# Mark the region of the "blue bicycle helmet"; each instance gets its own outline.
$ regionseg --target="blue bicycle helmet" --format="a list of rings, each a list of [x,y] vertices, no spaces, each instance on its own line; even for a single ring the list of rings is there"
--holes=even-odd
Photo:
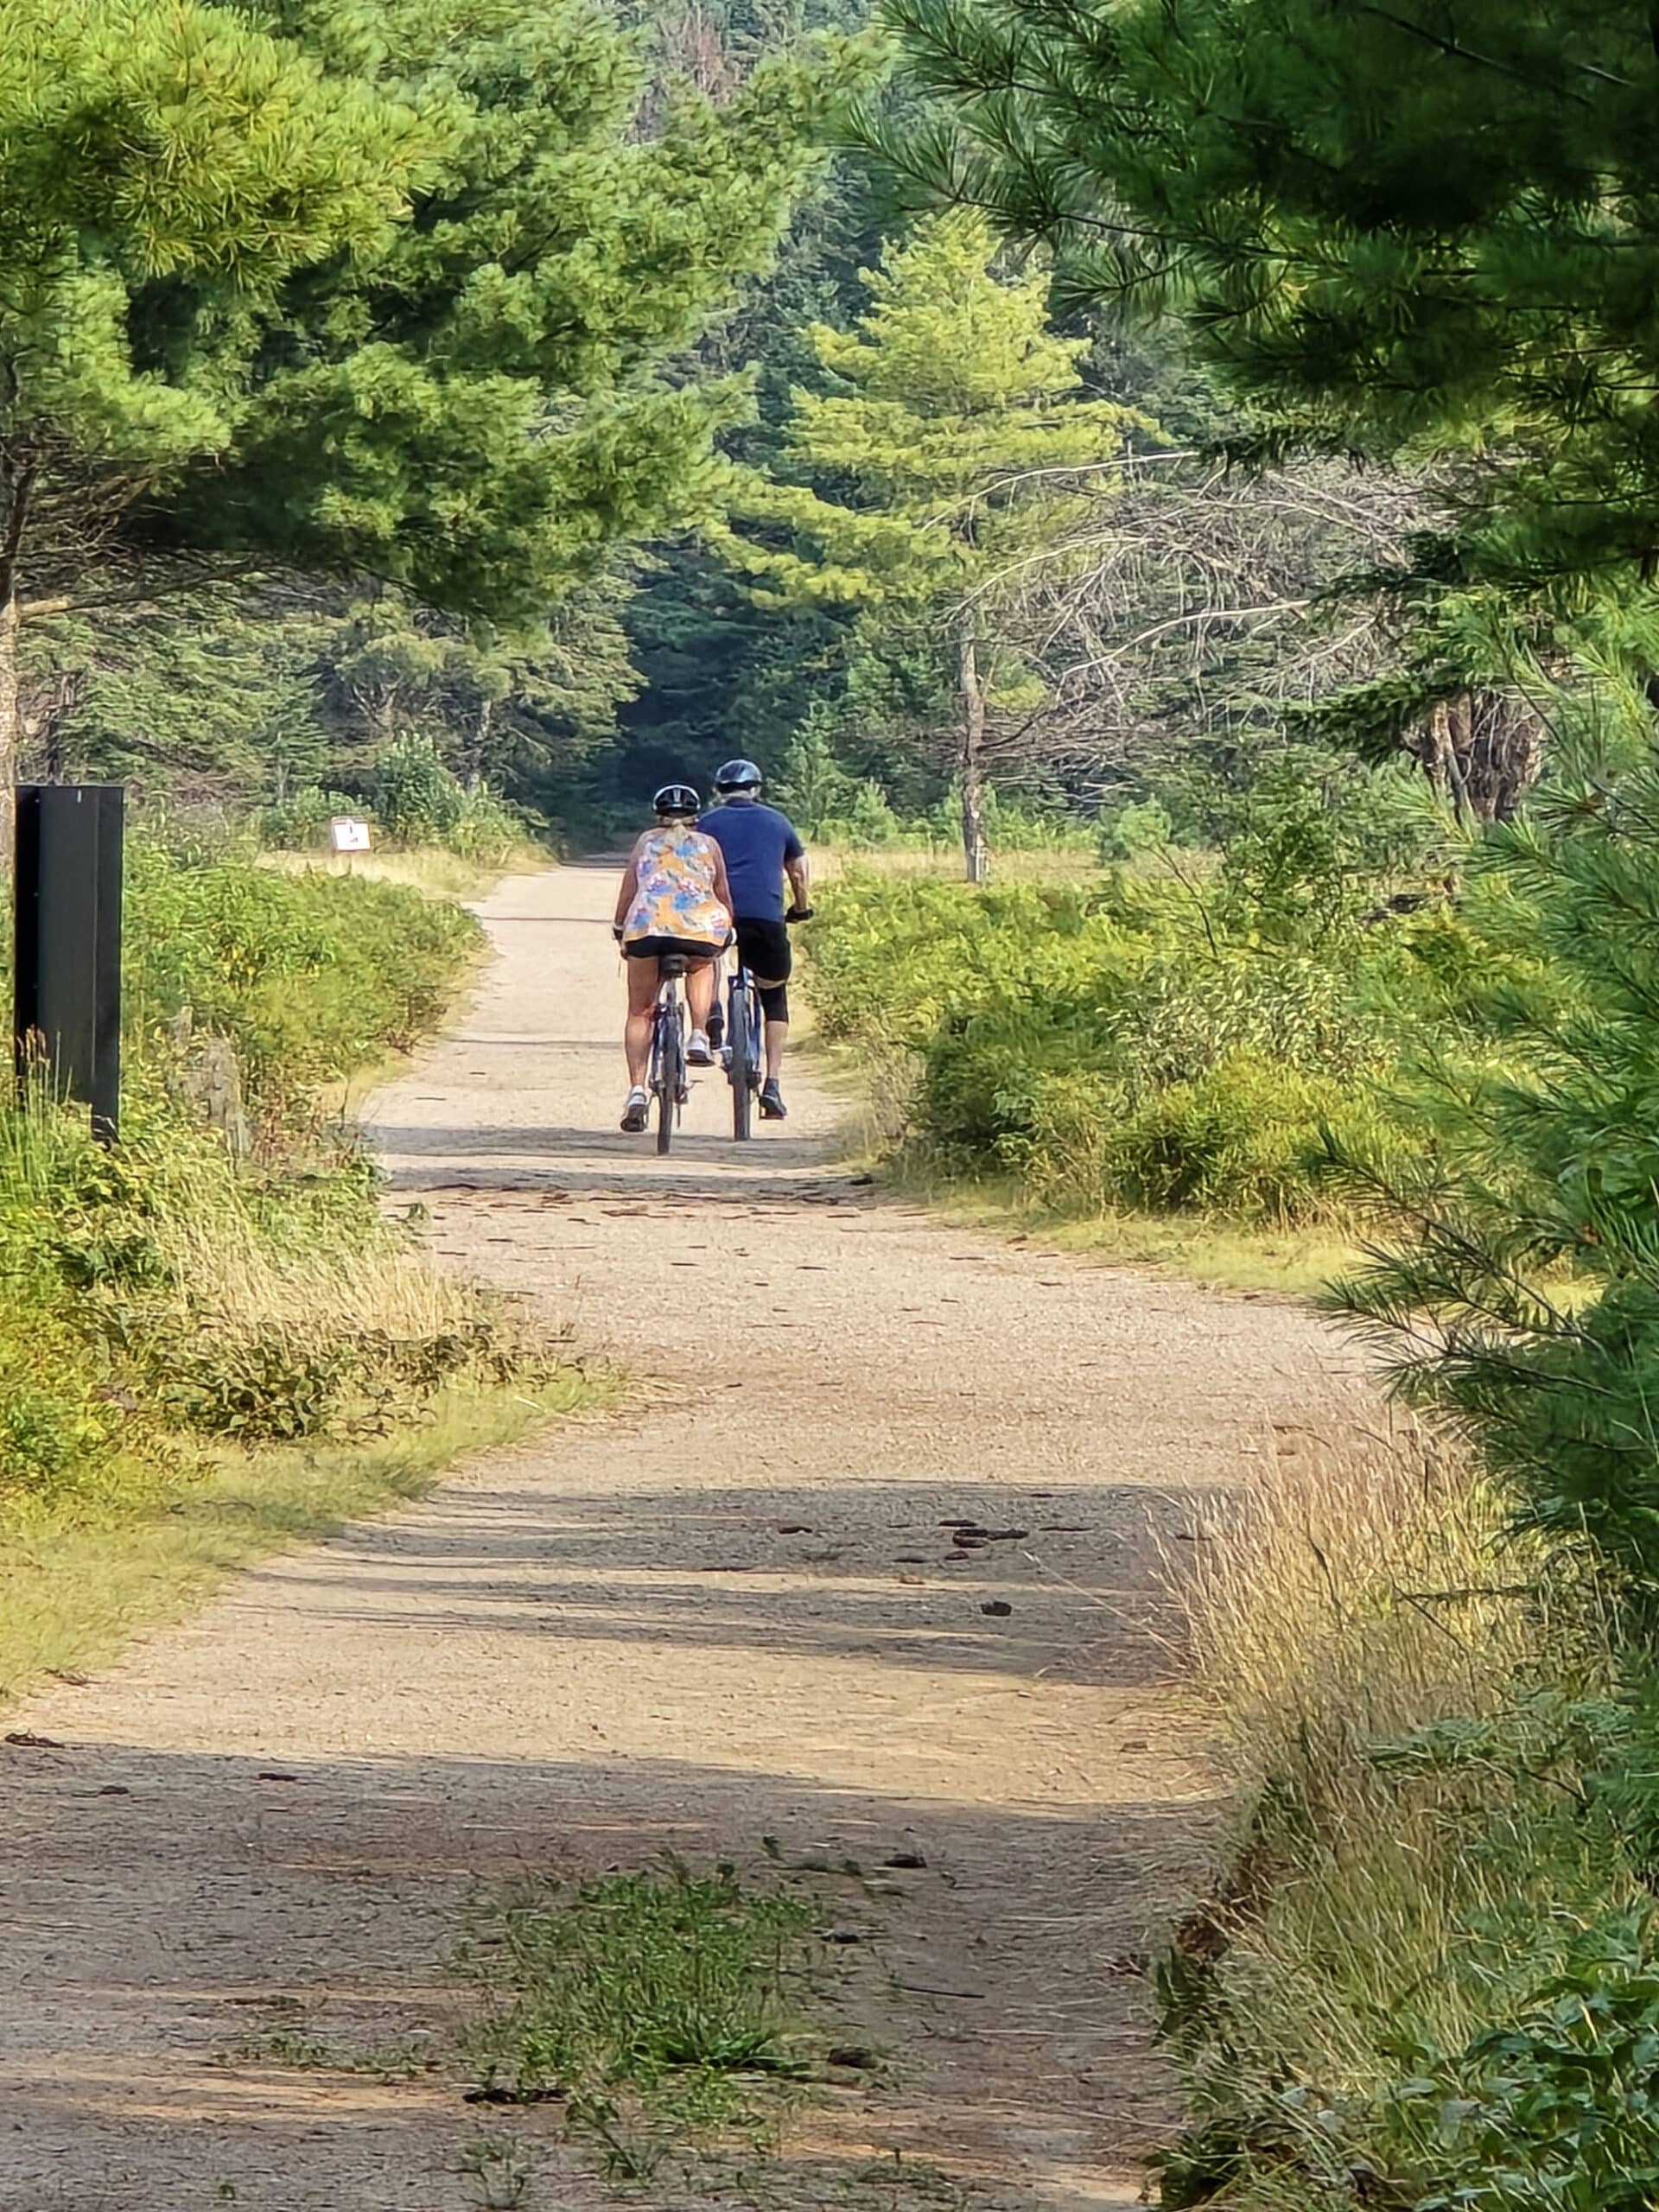
[[[715,779],[716,791],[723,795],[746,791],[759,791],[764,783],[761,771],[753,761],[741,758],[728,761],[718,770]]]

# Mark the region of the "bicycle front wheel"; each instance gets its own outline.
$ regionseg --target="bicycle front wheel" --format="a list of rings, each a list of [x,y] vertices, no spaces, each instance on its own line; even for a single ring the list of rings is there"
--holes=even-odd
[[[732,1092],[734,1135],[736,1141],[747,1141],[751,1135],[753,1096],[752,1065],[757,1045],[753,1034],[748,994],[741,987],[731,993],[728,1020],[729,1077]]]

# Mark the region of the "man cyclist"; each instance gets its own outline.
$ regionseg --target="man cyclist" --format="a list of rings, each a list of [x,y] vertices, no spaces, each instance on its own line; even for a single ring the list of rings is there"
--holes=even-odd
[[[765,1019],[766,1079],[759,1099],[763,1119],[781,1120],[787,1115],[779,1084],[790,1027],[787,988],[793,961],[786,924],[810,917],[809,868],[804,842],[785,815],[761,803],[763,777],[753,761],[740,759],[727,762],[716,773],[715,788],[723,804],[701,817],[697,827],[719,845],[725,857],[739,957],[755,979]],[[792,898],[786,912],[784,893],[786,880]]]

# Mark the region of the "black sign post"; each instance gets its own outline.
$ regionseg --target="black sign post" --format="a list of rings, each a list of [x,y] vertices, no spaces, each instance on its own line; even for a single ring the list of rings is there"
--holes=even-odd
[[[14,1040],[20,1083],[42,1077],[54,1092],[69,1096],[90,1106],[94,1135],[109,1143],[118,1135],[120,1094],[121,969],[124,791],[120,785],[29,785],[17,787],[15,891],[16,945]]]

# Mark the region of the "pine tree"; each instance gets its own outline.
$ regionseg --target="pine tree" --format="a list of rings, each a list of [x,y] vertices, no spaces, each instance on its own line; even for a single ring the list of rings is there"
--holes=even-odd
[[[237,9],[198,0],[0,0],[0,785],[9,785],[16,740],[18,625],[239,568],[381,577],[448,611],[513,622],[539,620],[571,580],[599,571],[615,542],[696,514],[712,486],[711,436],[734,395],[658,373],[744,275],[765,267],[803,175],[836,71],[782,62],[760,71],[725,111],[683,99],[655,136],[637,130],[644,64],[599,0],[257,0]]]
[[[1087,343],[1058,338],[1047,326],[1047,280],[1039,271],[1006,280],[996,272],[989,229],[976,218],[956,214],[928,223],[864,278],[870,305],[849,332],[817,326],[810,335],[826,390],[798,390],[775,475],[748,474],[734,486],[734,523],[719,538],[726,555],[771,604],[855,607],[886,623],[950,632],[958,724],[957,750],[967,875],[977,882],[988,873],[984,778],[989,702],[1028,675],[1003,633],[1001,619],[1033,563],[1059,559],[1103,487],[1134,416],[1128,409],[1082,397],[1079,364]]]
[[[1071,297],[1179,315],[1202,357],[1268,416],[1258,443],[1433,460],[1452,481],[1459,532],[1477,578],[1574,607],[1587,588],[1633,587],[1659,557],[1659,429],[1650,399],[1659,377],[1659,138],[1652,125],[1659,66],[1649,0],[1402,0],[1346,9],[1319,0],[1128,0],[1107,11],[1041,0],[891,0],[917,78],[944,100],[944,117],[888,150],[926,188],[990,207],[1019,233],[1051,241]]]
[[[1362,1273],[1331,1294],[1333,1308],[1374,1334],[1409,1395],[1457,1414],[1528,1521],[1568,1543],[1590,1537],[1630,1585],[1648,1636],[1659,1642],[1659,1452],[1652,1414],[1659,1388],[1659,775],[1649,757],[1613,782],[1562,772],[1522,822],[1490,834],[1479,855],[1465,913],[1472,940],[1444,950],[1468,971],[1459,992],[1478,977],[1497,1040],[1445,1023],[1414,1084],[1418,1137],[1382,1161],[1339,1159],[1346,1176],[1394,1226]]]

